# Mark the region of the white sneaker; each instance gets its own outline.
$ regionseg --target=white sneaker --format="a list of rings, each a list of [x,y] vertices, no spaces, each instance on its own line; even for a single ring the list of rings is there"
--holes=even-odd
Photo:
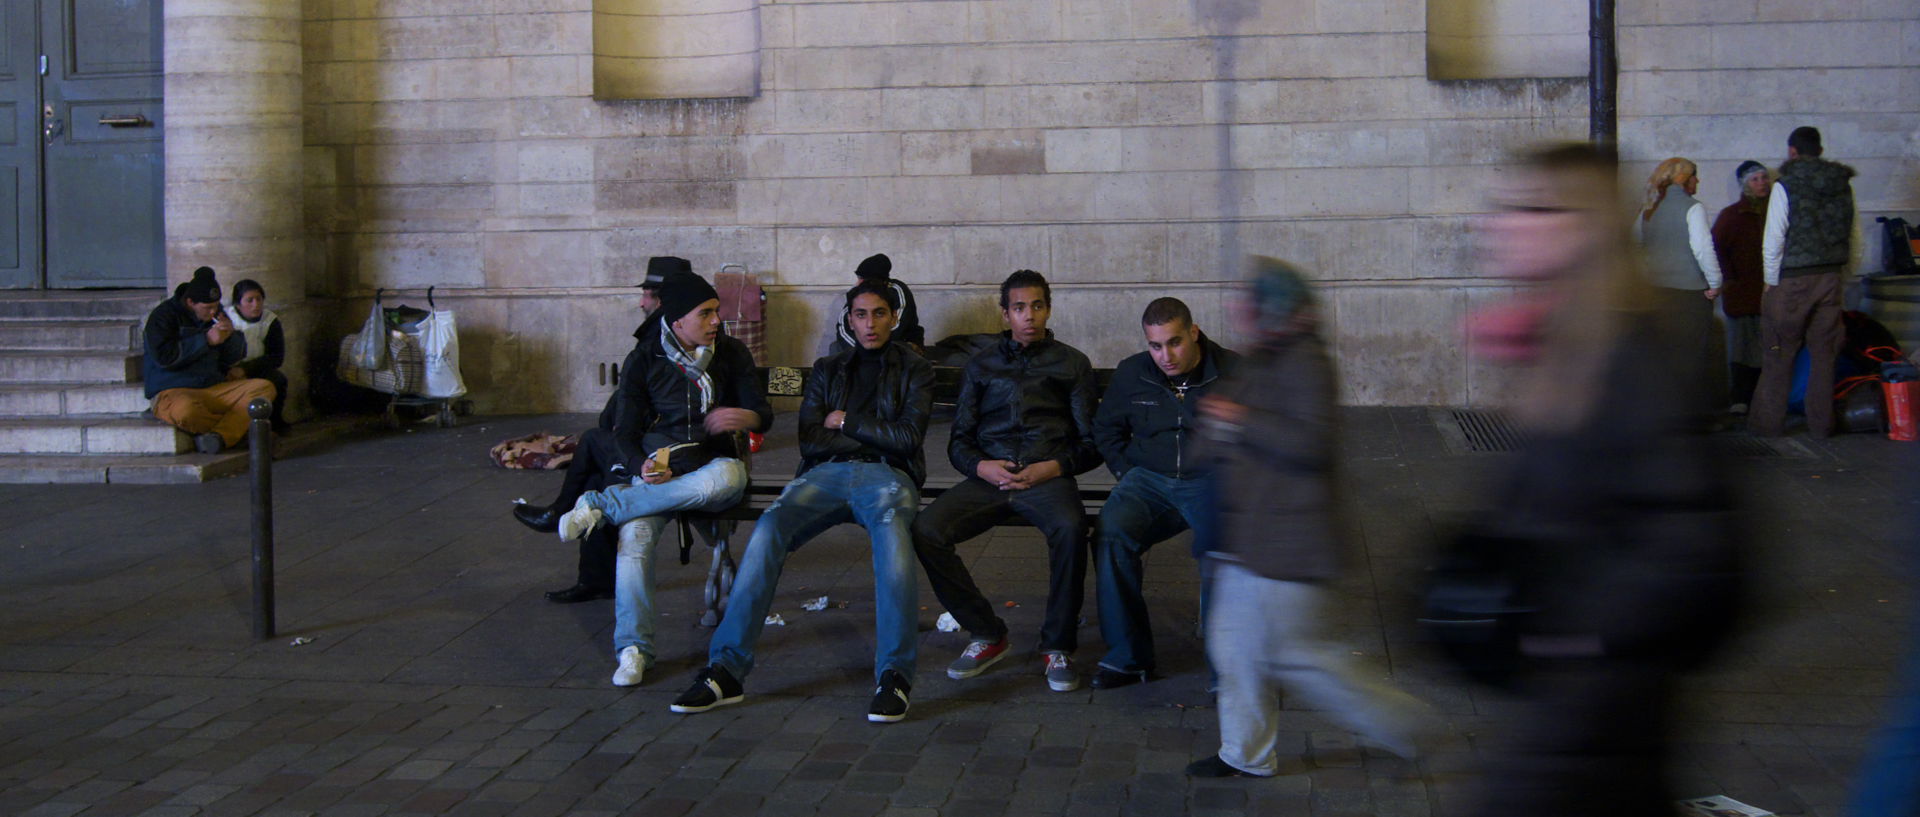
[[[618,654],[619,665],[612,675],[612,684],[619,687],[631,687],[641,684],[645,669],[645,662],[637,646],[629,646],[622,649]]]
[[[562,541],[573,541],[583,537],[597,526],[604,518],[603,511],[586,504],[584,495],[572,509],[562,516],[558,524],[558,535]]]

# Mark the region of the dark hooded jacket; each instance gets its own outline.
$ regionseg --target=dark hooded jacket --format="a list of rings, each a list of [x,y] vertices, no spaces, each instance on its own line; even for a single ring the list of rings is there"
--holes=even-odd
[[[245,339],[237,330],[218,346],[208,344],[206,333],[213,325],[212,321],[200,321],[177,293],[157,306],[149,313],[143,332],[142,372],[146,397],[150,399],[162,391],[173,388],[207,388],[223,382],[228,371],[245,357]]]
[[[1108,467],[1119,477],[1136,466],[1179,479],[1199,475],[1204,470],[1192,450],[1198,425],[1196,408],[1200,399],[1211,392],[1221,378],[1232,374],[1241,356],[1200,335],[1203,356],[1183,397],[1145,351],[1121,361],[1096,413],[1094,431],[1096,444]]]
[[[932,364],[902,344],[894,341],[882,349],[877,393],[873,397],[870,413],[849,413],[841,429],[828,429],[823,424],[828,413],[848,407],[848,387],[858,349],[850,349],[816,360],[809,376],[798,420],[801,455],[800,474],[836,456],[879,455],[888,465],[908,475],[916,488],[924,484],[926,474],[923,444],[931,413],[933,376]]]
[[[623,363],[619,387],[613,399],[613,434],[621,462],[631,468],[659,448],[685,443],[699,443],[696,452],[676,452],[669,465],[675,473],[684,474],[715,457],[743,457],[744,443],[736,434],[710,438],[703,424],[707,413],[700,408],[698,389],[666,354],[661,345],[659,321],[651,317],[634,332],[638,342]],[[765,396],[750,352],[740,340],[721,334],[714,341],[714,355],[708,369],[715,391],[712,408],[731,407],[748,409],[758,413],[762,421],[753,431],[764,433],[770,428],[775,414]]]
[[[1013,340],[1010,332],[1002,332],[1000,342],[976,354],[964,369],[948,451],[951,464],[965,476],[974,477],[979,462],[991,459],[1006,460],[1022,466],[1049,459],[1060,461],[1064,475],[1074,476],[1096,467],[1102,459],[1093,437],[1093,418],[1098,398],[1091,362],[1082,352],[1054,339],[1050,330],[1047,338],[1022,346]]]

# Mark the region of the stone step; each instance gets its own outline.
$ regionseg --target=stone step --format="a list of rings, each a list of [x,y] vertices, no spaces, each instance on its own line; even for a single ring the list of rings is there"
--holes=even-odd
[[[24,321],[122,319],[136,322],[141,320],[168,294],[162,289],[90,291],[33,290],[0,292],[0,321]]]
[[[243,448],[212,454],[188,453],[166,456],[136,456],[101,454],[57,455],[31,454],[0,454],[0,484],[69,483],[173,484],[198,482],[246,473],[249,466],[249,452]],[[384,418],[374,415],[330,418],[295,425],[291,435],[277,438],[274,447],[276,461],[351,435],[369,433],[387,433]]]
[[[0,355],[0,384],[92,383],[101,384],[122,384],[140,382],[140,354],[127,351],[81,351],[77,352],[35,351],[31,352],[16,352]]]
[[[0,321],[0,351],[44,351],[65,350],[133,351],[139,348],[139,322],[116,318],[105,320],[30,321]]]
[[[65,415],[124,415],[137,414],[149,408],[150,401],[146,398],[141,384],[105,384],[52,383],[24,385],[0,385],[0,417],[49,417]]]
[[[0,454],[18,454],[171,455],[184,453],[193,449],[191,437],[167,425],[135,415],[82,416],[43,418],[17,418],[0,420]]]

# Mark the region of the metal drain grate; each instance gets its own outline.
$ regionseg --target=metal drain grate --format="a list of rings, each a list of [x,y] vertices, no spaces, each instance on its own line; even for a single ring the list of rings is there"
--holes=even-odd
[[[1458,453],[1485,453],[1518,451],[1525,443],[1525,437],[1504,414],[1496,411],[1469,409],[1437,409],[1434,413],[1435,424],[1450,447]]]

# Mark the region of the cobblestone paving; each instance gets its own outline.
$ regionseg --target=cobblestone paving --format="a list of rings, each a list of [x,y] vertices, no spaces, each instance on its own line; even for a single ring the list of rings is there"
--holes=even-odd
[[[663,555],[661,661],[636,690],[611,688],[609,605],[551,606],[539,594],[571,582],[572,549],[509,521],[510,499],[550,500],[558,477],[489,468],[484,447],[511,434],[583,427],[587,416],[489,419],[352,441],[281,463],[277,469],[279,637],[256,645],[249,637],[246,480],[190,486],[4,486],[0,569],[0,814],[11,815],[768,815],[1452,815],[1469,806],[1477,747],[1496,731],[1503,700],[1455,679],[1415,641],[1410,600],[1434,526],[1469,505],[1470,489],[1494,458],[1448,454],[1423,409],[1350,410],[1346,464],[1358,557],[1332,629],[1365,663],[1438,706],[1453,727],[1449,741],[1417,766],[1365,747],[1306,710],[1284,713],[1285,773],[1270,780],[1189,781],[1180,770],[1218,745],[1200,645],[1193,635],[1196,581],[1183,538],[1156,548],[1149,560],[1150,593],[1166,678],[1124,690],[1050,693],[1031,648],[1045,596],[1044,545],[1031,530],[1002,529],[966,547],[983,588],[1006,607],[1021,652],[973,681],[950,682],[940,670],[964,641],[931,629],[939,607],[923,588],[921,668],[908,721],[883,727],[865,722],[872,646],[872,580],[858,528],[839,527],[792,558],[774,606],[790,624],[768,629],[744,704],[692,717],[666,711],[702,660],[708,632],[697,625],[702,568]],[[1898,445],[1859,437],[1800,443],[1810,456],[1742,459],[1764,544],[1755,628],[1710,671],[1689,678],[1675,771],[1686,794],[1722,793],[1785,814],[1833,815],[1886,699],[1909,600],[1892,538],[1915,493]],[[755,470],[780,477],[792,473],[791,435],[777,435]],[[1090,590],[1079,660],[1090,667],[1101,649]],[[848,604],[805,613],[799,603],[821,594]],[[932,442],[935,479],[951,473]]]

